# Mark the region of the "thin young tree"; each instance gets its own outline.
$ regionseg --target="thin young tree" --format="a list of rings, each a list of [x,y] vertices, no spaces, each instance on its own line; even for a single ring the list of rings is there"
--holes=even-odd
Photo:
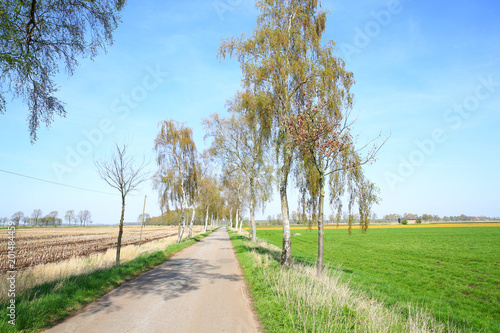
[[[312,215],[311,219],[316,221],[318,228],[318,250],[317,273],[321,275],[323,268],[324,236],[324,213],[325,189],[328,177],[334,175],[333,180],[332,196],[338,196],[344,192],[342,179],[346,176],[354,176],[357,183],[347,182],[350,195],[350,209],[358,187],[367,183],[364,179],[361,169],[362,165],[373,161],[380,146],[375,144],[370,149],[362,158],[360,154],[367,145],[357,148],[351,132],[353,123],[349,122],[350,104],[347,100],[342,106],[343,100],[337,96],[336,112],[329,112],[330,105],[327,100],[319,97],[310,100],[300,114],[291,116],[285,120],[286,125],[299,152],[300,162],[297,169],[297,178],[302,196],[301,202],[309,206]],[[365,195],[364,199],[368,200],[372,198]],[[365,211],[368,203],[362,207]]]
[[[37,130],[42,122],[48,126],[53,121],[54,115],[65,116],[66,112],[63,102],[56,97],[57,85],[53,80],[63,66],[69,75],[73,74],[80,57],[94,58],[100,50],[106,50],[106,46],[113,43],[112,35],[120,20],[119,13],[125,4],[125,0],[91,1],[29,0],[25,1],[2,1],[0,5],[0,76],[0,115],[6,111],[5,92],[10,92],[14,97],[22,100],[27,104],[29,132],[32,144],[37,140]]]
[[[121,212],[117,244],[116,259],[116,265],[120,265],[120,257],[121,243],[123,232],[123,226],[126,200],[126,196],[137,189],[139,185],[147,179],[145,171],[147,164],[143,161],[140,163],[135,163],[134,158],[128,154],[128,147],[126,144],[120,145],[115,142],[115,150],[110,156],[100,161],[95,161],[96,168],[100,176],[106,183],[120,192],[121,200]]]
[[[186,218],[185,213],[188,203],[193,198],[196,187],[196,166],[195,161],[196,151],[196,147],[192,137],[192,129],[183,124],[173,120],[160,121],[160,131],[155,139],[154,146],[157,156],[158,170],[153,179],[155,188],[159,191],[160,201],[160,205],[166,205],[168,210],[170,204],[177,206],[181,212],[181,219],[179,225],[179,229],[177,243],[181,242],[186,225]]]
[[[251,237],[252,241],[256,241],[256,231],[255,210],[258,205],[264,206],[265,202],[269,199],[272,191],[271,185],[273,180],[273,166],[271,162],[270,152],[259,129],[259,123],[250,118],[240,114],[233,114],[227,119],[220,118],[218,114],[212,114],[209,119],[204,120],[204,124],[207,131],[207,137],[212,137],[213,139],[210,151],[222,161],[223,168],[231,172],[234,170],[238,170],[246,176],[249,187],[250,215],[252,232]],[[239,108],[241,107],[238,95],[231,105],[231,109]]]

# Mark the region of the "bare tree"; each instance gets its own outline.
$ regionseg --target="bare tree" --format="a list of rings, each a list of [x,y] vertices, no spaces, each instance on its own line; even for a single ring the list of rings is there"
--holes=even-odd
[[[102,161],[95,161],[96,167],[100,176],[106,183],[120,192],[122,205],[118,236],[116,258],[116,265],[120,265],[120,258],[121,242],[123,231],[123,227],[125,208],[125,200],[127,195],[131,192],[137,189],[138,186],[148,178],[144,171],[147,164],[143,161],[139,164],[135,164],[134,159],[127,155],[127,145],[120,146],[115,142],[115,152],[108,158]]]
[[[32,214],[32,218],[34,219],[34,225],[37,226],[38,226],[38,222],[39,220],[42,216],[42,210],[40,209],[35,209]]]
[[[86,210],[82,211],[80,211],[77,216],[77,218],[80,222],[80,226],[85,226],[92,223],[90,211]]]
[[[75,211],[73,210],[67,210],[65,214],[65,218],[68,223],[68,225],[71,225],[71,221],[75,220]]]
[[[138,216],[137,221],[141,223],[143,222],[143,219],[145,223],[148,223],[151,219],[151,215],[148,213],[144,213],[144,216],[142,213]]]
[[[17,211],[19,212],[14,213],[11,218],[11,220],[15,222],[15,226],[18,226],[20,221],[24,216],[24,213],[21,211]]]

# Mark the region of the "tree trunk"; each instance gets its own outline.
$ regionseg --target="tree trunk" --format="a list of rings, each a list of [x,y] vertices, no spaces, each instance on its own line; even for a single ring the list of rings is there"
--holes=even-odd
[[[319,194],[318,213],[318,217],[317,221],[318,227],[318,249],[317,270],[317,274],[318,276],[322,275],[323,269],[324,247],[324,215],[323,210],[325,193],[324,192],[324,175],[321,173],[318,181],[319,189],[320,196]]]
[[[115,265],[118,266],[120,265],[120,259],[121,243],[123,231],[124,216],[125,208],[125,197],[126,196],[122,195],[122,207],[120,220],[118,238],[117,243],[116,258]]]
[[[180,229],[178,235],[177,243],[179,243],[182,241],[182,237],[185,229],[186,219],[185,220],[186,201],[185,194],[183,194],[183,198],[181,206],[181,220]]]
[[[250,196],[251,194],[250,203],[250,215],[252,234],[251,239],[252,243],[257,241],[256,236],[256,223],[254,215],[255,205],[255,190],[254,179],[250,177],[249,181],[250,185]]]
[[[281,169],[280,191],[281,207],[282,214],[283,234],[283,244],[281,260],[281,265],[288,267],[292,264],[291,251],[291,237],[289,215],[289,211],[287,195],[287,187],[288,175],[290,170],[291,160],[291,152],[289,152],[289,156],[286,155],[283,167]]]
[[[229,220],[229,224],[230,228],[233,228],[232,218],[232,214],[233,208],[231,208],[230,211]]]
[[[208,205],[207,205],[206,209],[205,220],[204,232],[207,232],[208,224],[209,207]]]
[[[196,207],[193,207],[193,210],[191,219],[189,228],[189,232],[188,237],[192,237],[192,233],[193,227],[195,216]]]
[[[236,214],[235,219],[236,217],[235,225],[235,227],[237,230],[242,228],[240,228],[239,219],[239,207],[237,207],[236,210]]]

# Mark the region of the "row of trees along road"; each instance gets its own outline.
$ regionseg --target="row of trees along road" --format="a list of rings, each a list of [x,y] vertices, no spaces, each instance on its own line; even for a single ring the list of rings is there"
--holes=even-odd
[[[354,82],[353,74],[345,68],[344,61],[334,54],[334,41],[322,42],[326,24],[326,12],[320,10],[316,0],[259,0],[256,5],[260,12],[255,29],[250,37],[232,37],[224,40],[219,50],[219,59],[235,58],[240,62],[242,73],[242,88],[229,103],[229,109],[234,115],[227,121],[219,120],[217,116],[212,116],[207,125],[214,140],[213,151],[226,161],[228,172],[237,168],[257,184],[266,184],[266,153],[259,149],[273,143],[276,156],[283,228],[283,245],[281,264],[287,266],[291,265],[291,242],[289,208],[287,193],[290,175],[294,173],[301,195],[302,211],[307,211],[318,227],[318,253],[317,272],[321,275],[323,267],[323,215],[325,200],[325,188],[329,185],[330,201],[338,216],[342,210],[342,197],[347,196],[349,214],[356,202],[366,230],[371,205],[377,201],[377,188],[363,176],[362,165],[373,161],[381,145],[378,140],[359,147],[351,132],[353,123],[348,119],[353,106],[353,96],[350,90]],[[240,147],[244,144],[226,129],[217,133],[216,129],[234,123],[239,124],[238,133],[259,139],[250,143],[249,147]],[[234,146],[230,141],[239,142],[238,148],[248,149],[242,161],[235,159]],[[217,141],[224,136],[224,144]],[[252,238],[256,238],[253,226]],[[266,189],[261,189],[265,197]],[[258,196],[256,191],[250,196]]]
[[[186,208],[192,207],[190,235],[197,206],[203,204],[206,210],[205,228],[207,224],[210,206],[215,202],[221,203],[214,191],[218,181],[217,177],[210,174],[210,158],[214,157],[222,166],[222,181],[230,210],[231,222],[233,209],[239,215],[246,198],[249,203],[252,240],[256,241],[255,208],[263,205],[270,198],[275,167],[280,194],[283,231],[283,245],[281,264],[287,266],[291,265],[291,242],[289,208],[287,193],[290,175],[294,175],[300,194],[300,208],[318,227],[318,253],[317,272],[321,275],[323,267],[325,189],[329,188],[330,203],[336,212],[337,220],[341,217],[343,197],[347,197],[350,226],[354,220],[353,207],[357,204],[363,231],[367,230],[371,207],[378,199],[376,186],[364,177],[362,166],[373,161],[383,142],[377,143],[380,137],[359,147],[352,133],[353,122],[349,118],[353,104],[353,98],[350,89],[354,82],[353,74],[345,69],[343,60],[333,54],[333,41],[323,44],[322,37],[326,22],[326,13],[319,10],[317,1],[307,0],[258,1],[257,6],[261,12],[251,38],[230,38],[222,42],[218,58],[236,57],[241,64],[243,74],[242,89],[228,103],[230,118],[221,118],[217,113],[204,120],[206,136],[212,139],[211,148],[199,156],[190,128],[173,120],[160,121],[160,130],[154,144],[157,155],[158,170],[154,177],[154,184],[159,194],[160,207],[169,211],[172,205],[180,211],[178,242],[182,239],[186,224]]]
[[[213,172],[212,155],[208,152],[198,153],[192,135],[192,129],[174,120],[160,121],[160,130],[155,140],[154,147],[157,154],[158,170],[153,177],[154,187],[159,192],[159,200],[162,216],[169,213],[172,208],[180,210],[180,219],[178,237],[177,241],[181,242],[186,226],[186,209],[191,206],[191,216],[188,237],[192,236],[193,225],[195,220],[195,213],[200,207],[205,212],[204,225],[204,230],[207,231],[210,214],[212,212],[218,215],[225,202],[222,197],[219,181],[217,177]],[[242,185],[237,183],[237,179],[226,180],[226,191],[231,191],[236,195],[232,203],[237,212],[242,203]],[[233,190],[236,185],[237,189]]]
[[[47,226],[51,225],[55,227],[62,224],[63,220],[64,219],[58,218],[59,213],[56,211],[51,212],[44,217],[41,209],[35,209],[30,218],[29,216],[25,216],[23,212],[19,211],[13,214],[10,220],[18,226],[22,220],[24,225],[41,226]],[[91,215],[90,211],[86,210],[80,211],[76,216],[74,210],[68,210],[65,214],[64,218],[69,226],[73,221],[76,225],[78,222],[81,226],[85,226],[92,223]],[[9,220],[8,218],[2,218],[0,221],[4,226]]]
[[[221,60],[232,57],[239,61],[242,69],[242,88],[228,104],[233,117],[225,121],[213,115],[206,123],[209,134],[215,140],[210,152],[223,163],[223,179],[229,191],[238,191],[248,186],[251,213],[270,196],[271,167],[275,167],[280,195],[283,235],[282,265],[289,266],[291,262],[291,241],[289,208],[287,192],[291,175],[295,175],[296,184],[300,190],[302,212],[318,225],[318,275],[323,271],[323,214],[326,192],[330,193],[330,203],[339,217],[342,210],[342,197],[347,197],[349,216],[356,203],[366,231],[370,207],[377,199],[377,188],[363,176],[362,165],[373,161],[381,143],[359,147],[351,132],[352,126],[349,117],[353,104],[351,88],[354,83],[353,74],[345,69],[344,61],[334,54],[334,41],[323,42],[327,13],[320,10],[318,0],[257,0],[256,5],[260,12],[255,29],[250,37],[231,37],[222,42],[218,55]],[[0,11],[0,62],[3,75],[0,84],[8,91],[28,103],[28,123],[32,142],[36,141],[36,133],[41,121],[49,125],[55,115],[65,116],[63,104],[53,95],[57,88],[51,79],[59,69],[58,59],[63,59],[66,71],[71,74],[76,66],[78,56],[95,56],[99,50],[112,43],[112,33],[116,27],[125,1],[114,0],[105,2],[71,3],[54,5],[52,1],[6,2]],[[186,206],[214,205],[214,196],[204,193],[216,176],[202,177],[204,165],[196,150],[190,129],[173,121],[164,121],[155,142],[159,168],[154,177],[155,185],[159,192],[161,208],[177,205],[181,211],[179,241],[186,226]],[[126,195],[147,178],[143,174],[144,164],[136,164],[125,155],[126,147],[117,147],[116,156],[96,164],[101,177],[121,194],[122,206],[117,249],[117,265],[119,258]],[[0,93],[0,114],[5,111],[5,97]],[[273,147],[275,166],[270,163],[268,147]],[[238,212],[241,198],[235,198],[234,209]],[[230,136],[233,128],[241,138],[235,139]],[[255,222],[252,220],[252,238],[255,239]],[[216,133],[217,125],[227,132]],[[240,154],[241,159],[233,160],[234,154]],[[231,146],[235,141],[238,149]]]
[[[250,220],[252,232],[252,241],[256,241],[255,208],[269,199],[272,190],[273,170],[270,150],[265,147],[265,138],[260,135],[259,123],[253,118],[244,113],[237,113],[224,120],[214,113],[210,118],[204,121],[208,136],[213,138],[210,153],[220,159],[223,165],[223,177],[228,190],[234,192],[236,201],[234,204],[238,213],[241,194],[244,184],[248,184],[249,192],[249,200]],[[241,107],[238,96],[229,110],[239,112]]]

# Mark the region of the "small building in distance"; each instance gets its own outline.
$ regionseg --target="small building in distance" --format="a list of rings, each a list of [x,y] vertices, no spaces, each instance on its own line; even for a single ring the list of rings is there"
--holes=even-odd
[[[400,219],[403,220],[407,220],[408,224],[416,224],[416,220],[418,219],[411,217],[404,217]]]
[[[398,218],[398,224],[402,224],[400,223],[405,220],[407,221],[407,224],[416,224],[417,219],[413,217],[400,217],[402,218]]]

